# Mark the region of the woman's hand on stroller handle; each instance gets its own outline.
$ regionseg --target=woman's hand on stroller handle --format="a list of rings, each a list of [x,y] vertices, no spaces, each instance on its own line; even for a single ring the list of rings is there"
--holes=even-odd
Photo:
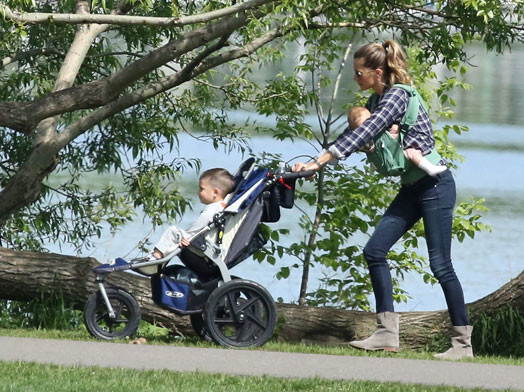
[[[294,177],[295,178],[305,178],[309,180],[313,178],[314,178],[315,174],[318,169],[318,164],[317,166],[315,162],[305,163],[301,162],[297,162],[293,165],[292,170],[292,172],[298,176]],[[314,165],[316,167],[311,167]]]

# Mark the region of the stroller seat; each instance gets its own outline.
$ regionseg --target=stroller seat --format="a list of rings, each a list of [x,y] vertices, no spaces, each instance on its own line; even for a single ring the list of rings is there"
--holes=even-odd
[[[221,213],[217,213],[208,227],[190,239],[191,245],[180,249],[178,256],[183,263],[205,281],[220,276],[222,271],[222,277],[227,281],[228,277],[220,267],[222,263],[229,269],[246,259],[267,242],[260,231],[259,224],[262,220],[264,201],[263,197],[259,197],[265,186],[265,181],[268,173],[267,169],[254,169],[254,159],[252,158],[244,162],[234,176],[234,189],[225,199],[226,205]]]

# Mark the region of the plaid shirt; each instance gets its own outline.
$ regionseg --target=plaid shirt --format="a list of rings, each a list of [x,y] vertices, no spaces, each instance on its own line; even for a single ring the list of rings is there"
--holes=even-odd
[[[385,92],[381,97],[378,107],[364,123],[353,131],[348,128],[337,138],[329,148],[329,151],[339,159],[344,159],[368,144],[372,143],[373,139],[384,130],[389,128],[394,124],[399,124],[407,109],[409,98],[409,94],[404,89],[397,87],[393,87]],[[424,155],[430,152],[435,146],[435,141],[433,136],[432,125],[428,113],[421,108],[418,114],[417,121],[413,128],[405,135],[403,142],[403,148],[414,148],[421,151]]]

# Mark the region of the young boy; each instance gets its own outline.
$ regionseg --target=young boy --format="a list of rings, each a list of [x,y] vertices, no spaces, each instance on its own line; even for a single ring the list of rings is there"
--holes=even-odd
[[[222,210],[225,206],[223,202],[224,198],[233,190],[234,182],[233,176],[225,169],[219,168],[205,170],[199,178],[199,186],[198,195],[201,203],[207,206],[188,230],[184,230],[176,226],[169,227],[162,235],[159,241],[155,246],[152,256],[157,259],[163,258],[165,254],[169,253],[179,247],[187,246],[190,244],[189,239],[207,225],[213,219],[214,215]]]
[[[407,148],[403,150],[405,157],[411,161],[417,166],[431,176],[434,176],[448,169],[443,165],[435,165],[430,162],[423,156],[421,151],[414,148]],[[371,116],[369,110],[361,106],[355,106],[350,109],[348,113],[348,122],[351,129],[355,129],[362,124],[365,120]],[[393,138],[397,138],[400,132],[400,129],[398,125],[393,125],[388,131]],[[368,146],[368,151],[372,151],[373,146]]]

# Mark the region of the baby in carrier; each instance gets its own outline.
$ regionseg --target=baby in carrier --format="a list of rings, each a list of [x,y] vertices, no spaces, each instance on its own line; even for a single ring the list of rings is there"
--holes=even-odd
[[[405,148],[403,151],[405,157],[418,167],[431,176],[434,176],[448,169],[443,165],[435,165],[425,158],[420,150],[413,148]],[[371,116],[370,110],[362,106],[355,106],[350,109],[348,113],[348,122],[350,129],[354,130],[360,126],[365,120]],[[387,130],[394,139],[398,138],[400,131],[400,127],[395,124],[388,130]],[[372,144],[365,147],[364,151],[372,152],[374,147]]]

